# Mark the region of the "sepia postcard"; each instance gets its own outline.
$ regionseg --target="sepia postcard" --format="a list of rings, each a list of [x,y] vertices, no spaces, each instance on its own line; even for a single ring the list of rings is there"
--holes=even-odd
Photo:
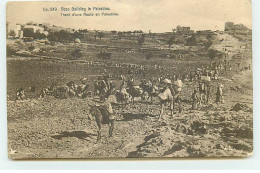
[[[8,151],[10,159],[40,159],[77,158],[81,159],[164,158],[207,158],[248,157],[253,154],[253,85],[252,62],[252,21],[250,0],[106,0],[99,1],[11,1],[6,4],[6,55],[7,71]]]

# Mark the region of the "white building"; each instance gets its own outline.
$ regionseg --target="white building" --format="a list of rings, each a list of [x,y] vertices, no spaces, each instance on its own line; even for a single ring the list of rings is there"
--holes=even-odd
[[[18,38],[22,38],[23,36],[23,32],[21,28],[21,25],[17,24],[7,23],[6,30],[8,38],[13,37]],[[12,34],[13,31],[14,35],[9,35]]]

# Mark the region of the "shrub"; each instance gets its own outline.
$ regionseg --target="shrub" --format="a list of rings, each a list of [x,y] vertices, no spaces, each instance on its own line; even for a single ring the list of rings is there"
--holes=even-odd
[[[35,48],[35,46],[29,46],[28,49],[29,51],[33,51]]]
[[[149,53],[147,54],[146,55],[146,60],[150,60],[153,56],[153,54]]]
[[[71,59],[78,59],[82,57],[83,55],[80,49],[78,48],[74,49],[71,53]]]
[[[6,55],[9,56],[15,55],[15,51],[16,52],[11,46],[7,45],[6,50]]]
[[[103,52],[99,52],[101,53],[96,54],[96,58],[97,57],[104,60],[109,59],[111,59],[112,55],[112,53]]]

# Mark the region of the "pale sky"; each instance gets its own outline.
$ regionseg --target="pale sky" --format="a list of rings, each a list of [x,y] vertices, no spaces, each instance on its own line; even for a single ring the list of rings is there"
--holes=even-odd
[[[46,22],[54,25],[78,29],[101,30],[116,30],[120,31],[137,30],[142,30],[147,33],[150,29],[153,32],[170,32],[178,25],[185,26],[189,26],[194,30],[205,30],[209,29],[214,30],[223,30],[225,21],[232,21],[235,23],[242,23],[251,29],[251,0],[102,0],[98,1],[77,1],[79,2],[71,1],[56,2],[48,1],[42,2],[38,1],[30,2],[7,2],[7,15],[6,17],[8,22],[24,24],[27,22],[33,21],[37,23],[42,23]],[[107,17],[62,17],[60,14],[60,7],[109,7],[111,11],[104,11],[107,12],[119,13],[119,16]],[[58,12],[43,12],[42,7],[58,7]]]

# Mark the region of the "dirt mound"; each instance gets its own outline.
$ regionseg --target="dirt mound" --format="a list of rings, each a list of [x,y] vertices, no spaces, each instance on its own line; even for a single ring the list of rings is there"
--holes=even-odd
[[[200,108],[200,111],[211,111],[216,110],[216,108],[213,104],[209,104],[209,105],[204,106]]]
[[[182,133],[188,135],[202,134],[206,134],[207,133],[207,129],[205,123],[197,120],[196,120],[186,125],[182,124],[181,125],[177,125],[176,130],[175,128],[176,132]]]
[[[165,152],[164,153],[163,155],[165,156],[173,153],[177,151],[179,151],[183,149],[185,145],[183,142],[179,141],[177,141],[170,149]]]
[[[249,128],[245,126],[238,127],[231,125],[229,126],[227,126],[222,129],[221,134],[226,137],[232,137],[247,138],[253,138],[253,129],[251,128]]]
[[[200,149],[200,147],[194,146],[196,147],[192,146],[189,146],[187,149],[187,153],[189,153],[189,157],[205,157],[206,156]]]
[[[192,131],[199,134],[206,134],[207,131],[205,123],[204,123],[200,121],[193,121],[190,126],[191,126]]]
[[[240,111],[241,110],[245,112],[251,112],[252,113],[253,112],[252,108],[249,108],[246,104],[238,103],[236,104],[235,104],[231,110],[232,111]]]

